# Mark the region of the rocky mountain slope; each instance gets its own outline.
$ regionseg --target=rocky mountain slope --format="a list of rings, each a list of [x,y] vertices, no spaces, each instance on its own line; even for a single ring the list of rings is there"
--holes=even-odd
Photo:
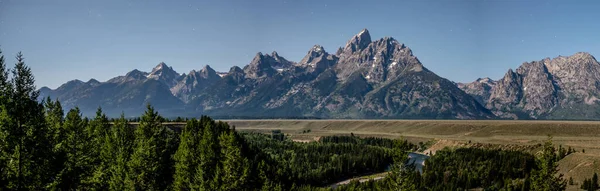
[[[486,77],[487,78],[480,78],[470,83],[457,83],[457,86],[468,94],[470,94],[474,98],[481,104],[485,106],[491,95],[491,89],[496,85],[496,81]]]
[[[483,119],[494,118],[493,114],[475,99],[457,87],[454,83],[435,74],[423,66],[419,60],[407,46],[390,37],[372,40],[368,30],[364,29],[348,41],[345,46],[338,49],[335,54],[330,54],[320,45],[314,45],[300,62],[289,61],[275,52],[268,54],[258,53],[250,63],[242,68],[235,66],[226,73],[218,73],[208,66],[199,71],[192,71],[187,74],[179,74],[162,62],[149,73],[136,70],[104,82],[91,82],[71,81],[54,90],[47,88],[41,88],[42,97],[49,96],[59,99],[67,107],[79,106],[87,114],[92,114],[96,107],[101,106],[113,117],[124,111],[137,116],[143,109],[145,103],[151,103],[166,116],[197,116],[202,114],[226,117],[309,117],[332,118],[398,118]]]
[[[458,84],[460,88],[474,97],[497,115],[504,118],[527,119],[596,119],[600,118],[600,88],[600,63],[589,53],[580,52],[570,56],[560,56],[552,59],[548,58],[538,61],[524,63],[514,71],[510,69],[503,78],[497,81],[487,80],[483,82],[479,80],[466,84]]]

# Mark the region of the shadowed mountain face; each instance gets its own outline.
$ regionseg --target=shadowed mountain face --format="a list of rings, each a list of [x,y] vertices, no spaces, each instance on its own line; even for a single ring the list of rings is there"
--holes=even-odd
[[[538,61],[524,63],[514,71],[510,69],[501,80],[495,81],[490,80],[484,81],[478,80],[468,84],[459,84],[459,87],[479,100],[484,105],[500,117],[522,119],[600,119],[600,106],[598,100],[600,96],[600,63],[589,53],[580,52],[570,56],[560,56],[553,59],[548,58]]]
[[[55,90],[41,88],[42,97],[47,96],[59,99],[65,107],[79,106],[86,114],[91,115],[97,106],[102,106],[110,116],[117,116],[123,111],[136,115],[143,110],[145,102],[151,103],[166,116],[191,116],[206,115],[240,117],[310,117],[333,118],[398,118],[485,119],[495,117],[492,113],[482,105],[481,99],[475,99],[457,87],[454,83],[438,76],[424,67],[418,59],[407,46],[390,37],[372,40],[368,30],[364,29],[348,41],[345,46],[338,49],[335,54],[330,54],[321,45],[316,45],[309,49],[306,56],[299,62],[288,61],[276,52],[269,54],[258,53],[250,63],[242,68],[235,66],[226,73],[218,73],[208,66],[199,71],[192,71],[184,75],[179,74],[162,62],[149,73],[136,70],[104,82],[91,82],[71,81]]]

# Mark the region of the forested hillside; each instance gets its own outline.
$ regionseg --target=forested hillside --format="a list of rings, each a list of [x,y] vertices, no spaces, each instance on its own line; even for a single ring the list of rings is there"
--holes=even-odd
[[[414,150],[416,146],[402,140],[348,137],[326,137],[321,142],[303,143],[292,142],[284,137],[272,137],[262,134],[240,133],[226,123],[212,120],[208,117],[187,120],[186,126],[179,132],[163,126],[164,119],[149,104],[136,126],[131,125],[122,115],[120,119],[110,120],[99,108],[94,118],[84,118],[78,108],[68,108],[65,114],[60,102],[48,98],[40,103],[31,71],[25,64],[22,54],[18,54],[14,69],[7,69],[2,56],[0,60],[0,190],[307,190],[330,189],[327,185],[358,175],[383,172],[390,166],[391,170],[388,177],[380,181],[361,183],[356,182],[336,189],[341,190],[450,190],[474,188],[487,188],[491,190],[564,190],[566,183],[561,176],[556,176],[556,163],[560,158],[552,144],[548,142],[537,156],[519,152],[477,149],[463,149],[439,151],[426,162],[423,174],[417,173],[411,165],[405,165],[407,153]]]

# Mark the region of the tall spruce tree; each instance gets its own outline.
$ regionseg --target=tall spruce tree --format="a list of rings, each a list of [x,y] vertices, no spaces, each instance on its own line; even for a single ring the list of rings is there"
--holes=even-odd
[[[218,153],[219,153],[218,142],[218,133],[217,129],[214,124],[210,123],[206,123],[204,127],[201,141],[199,146],[200,148],[200,159],[194,178],[194,183],[197,187],[192,189],[199,190],[217,190],[219,186],[215,184],[215,178],[216,166],[219,158]]]
[[[93,165],[92,161],[91,152],[93,146],[93,143],[89,141],[89,136],[85,133],[88,125],[88,121],[82,118],[80,110],[76,107],[68,112],[63,125],[63,130],[65,135],[65,139],[60,141],[58,144],[57,150],[64,154],[64,161],[62,168],[55,177],[55,181],[51,185],[51,189],[66,190],[71,190],[80,189],[88,187],[84,182],[91,174]]]
[[[5,189],[24,190],[41,190],[50,180],[50,175],[51,171],[49,167],[51,152],[51,146],[48,140],[48,130],[45,123],[43,107],[37,100],[39,94],[34,84],[35,80],[29,67],[25,65],[24,59],[23,55],[19,52],[16,57],[17,62],[12,70],[12,79],[8,81],[6,68],[2,61],[0,72],[0,90],[3,94],[0,99],[2,103],[0,114],[0,154],[4,163],[2,170],[1,169]]]
[[[129,189],[136,190],[166,190],[173,177],[172,168],[172,152],[169,144],[173,144],[173,134],[169,132],[161,123],[161,118],[152,106],[148,105],[147,109],[142,117],[138,127],[136,128],[135,133],[134,150],[129,165],[129,173],[126,180]]]
[[[12,88],[10,83],[9,80],[9,75],[8,77],[9,72],[7,68],[6,69],[5,59],[1,49],[0,50],[0,105],[2,105],[6,104],[12,92]]]
[[[391,189],[396,190],[416,190],[419,188],[420,174],[416,170],[415,164],[411,163],[406,163],[409,161],[408,157],[408,153],[402,141],[400,140],[395,140],[393,149],[394,155],[394,163],[393,163],[390,175],[387,177],[390,181],[391,185],[389,185]]]
[[[114,126],[110,130],[110,132],[105,139],[107,140],[103,146],[100,155],[103,162],[102,164],[107,166],[107,184],[109,190],[125,190],[125,180],[128,176],[128,163],[130,160],[131,155],[133,151],[133,145],[135,137],[133,128],[128,125],[127,118],[126,120],[123,113],[120,118],[114,122]],[[98,190],[105,190],[102,187]],[[105,173],[102,171],[98,173]]]
[[[110,126],[109,121],[105,114],[103,113],[101,108],[99,107],[96,112],[95,118],[90,122],[89,126],[86,130],[86,134],[88,135],[89,139],[93,145],[97,145],[90,152],[91,163],[93,164],[92,175],[87,178],[85,182],[89,187],[94,188],[100,190],[106,190],[108,187],[108,177],[109,173],[107,172],[114,158],[114,153],[102,153],[110,141],[109,137],[110,131]]]
[[[57,175],[63,168],[64,162],[66,157],[64,152],[60,149],[61,145],[60,142],[66,139],[65,136],[65,131],[63,130],[64,116],[64,112],[60,103],[58,100],[54,101],[48,97],[47,97],[43,104],[44,104],[45,118],[46,124],[48,128],[49,133],[48,135],[50,144],[52,145],[52,155],[53,156],[49,157],[50,161],[50,174],[53,176]]]
[[[242,151],[242,146],[239,139],[240,139],[234,131],[231,131],[223,133],[219,136],[219,141],[221,153],[220,164],[218,167],[216,174],[219,179],[218,185],[220,185],[219,190],[240,190],[247,187],[248,177],[250,172],[249,165],[249,160],[243,156]]]
[[[566,182],[563,177],[563,174],[558,174],[558,158],[556,154],[556,150],[553,145],[550,137],[545,143],[542,150],[536,158],[536,162],[539,169],[537,169],[532,172],[531,183],[531,189],[534,190],[546,191],[561,190],[566,190]]]
[[[7,108],[8,101],[11,93],[12,93],[8,77],[8,73],[5,62],[4,56],[0,48],[0,190],[5,190],[9,188],[5,187],[8,185],[6,166],[7,157],[5,156],[3,151],[8,149],[6,138],[8,138],[8,132],[6,132],[4,126],[12,123],[9,118]]]
[[[44,102],[45,114],[46,123],[48,126],[50,135],[50,140],[52,145],[56,145],[60,141],[64,139],[64,136],[62,131],[62,127],[64,120],[64,111],[61,104],[58,100],[54,101],[48,96]]]
[[[189,190],[194,187],[195,187],[193,179],[195,173],[198,166],[200,157],[199,152],[200,147],[199,144],[202,138],[202,129],[201,122],[205,122],[202,120],[211,120],[203,118],[199,121],[192,119],[187,121],[186,125],[181,133],[180,138],[180,143],[177,151],[174,156],[175,164],[175,170],[174,181],[173,186],[174,190]]]

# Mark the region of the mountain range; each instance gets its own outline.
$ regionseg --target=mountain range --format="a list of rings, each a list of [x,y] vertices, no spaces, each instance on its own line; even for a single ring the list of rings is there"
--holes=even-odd
[[[275,52],[269,54],[257,53],[250,63],[242,68],[233,65],[228,72],[218,72],[207,65],[198,71],[193,70],[186,74],[180,74],[164,63],[160,63],[149,72],[134,70],[104,82],[93,79],[88,81],[72,80],[55,89],[44,87],[40,89],[40,97],[49,97],[60,100],[64,108],[79,107],[85,115],[93,115],[100,105],[109,116],[115,117],[125,112],[126,116],[138,116],[149,102],[166,117],[208,115],[229,118],[247,117],[254,118],[286,118],[291,117],[392,119],[396,118],[411,119],[493,119],[497,118],[520,119],[600,119],[598,103],[600,80],[600,65],[591,54],[580,53],[570,56],[525,63],[514,71],[510,69],[503,78],[496,81],[484,77],[470,83],[455,83],[439,76],[426,68],[406,45],[390,37],[372,40],[368,30],[364,28],[334,53],[329,53],[321,45],[314,45],[300,62],[289,61]]]
[[[473,82],[464,84],[458,82],[458,87],[474,97],[480,103],[500,118],[519,119],[572,119],[589,120],[600,119],[600,107],[599,103],[600,93],[600,64],[590,53],[579,52],[569,56],[559,56],[555,58],[546,58],[538,61],[526,62],[515,70],[509,69],[503,78],[496,81],[486,78],[480,78]]]

